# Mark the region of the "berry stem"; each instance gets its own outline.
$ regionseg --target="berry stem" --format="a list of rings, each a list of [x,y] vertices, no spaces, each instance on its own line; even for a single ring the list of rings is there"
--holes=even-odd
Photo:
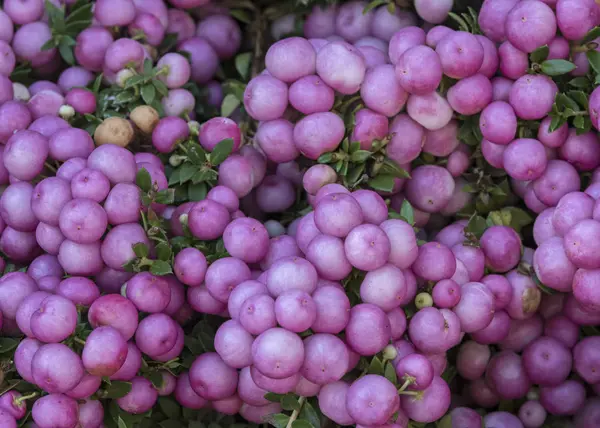
[[[410,378],[406,379],[402,386],[400,387],[398,391],[399,393],[403,393],[406,389],[409,386],[413,383],[413,379],[409,377]]]
[[[33,393],[23,396],[20,397],[15,399],[14,401],[16,405],[20,405],[22,402],[35,397],[39,394],[37,392],[33,392]]]
[[[176,146],[179,148],[185,153],[187,154],[188,152],[187,148],[181,143],[180,143]]]
[[[86,343],[85,340],[82,339],[77,337],[74,337],[74,341],[77,343],[81,344],[81,345],[85,346]]]
[[[158,69],[155,75],[157,76],[164,75],[168,75],[170,71],[170,67],[168,66],[163,66],[159,71]]]
[[[8,386],[3,390],[0,390],[0,396],[1,396],[13,389],[17,386],[23,381],[21,380],[20,380],[15,383]]]
[[[148,231],[148,226],[145,213],[144,214],[143,210],[140,210],[142,220],[143,224],[143,227],[145,231]]]
[[[294,410],[286,426],[286,428],[291,428],[293,423],[297,418],[302,407],[306,399],[306,397],[301,396],[298,401],[299,405],[297,410]]]
[[[45,162],[45,166],[50,170],[55,173],[57,172],[57,169],[48,162]]]
[[[419,395],[419,392],[415,391],[400,391],[398,392],[400,395],[417,396]]]

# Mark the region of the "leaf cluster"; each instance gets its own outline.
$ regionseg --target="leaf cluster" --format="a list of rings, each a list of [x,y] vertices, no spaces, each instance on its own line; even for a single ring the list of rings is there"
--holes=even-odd
[[[385,147],[389,142],[391,137],[387,137],[382,140],[374,140],[370,150],[362,149],[359,142],[353,142],[347,137],[342,142],[336,151],[325,153],[318,158],[317,163],[328,164],[335,170],[345,186],[351,189],[365,187],[384,192],[391,192],[395,184],[395,179],[401,179],[410,178],[410,174],[402,168],[393,160],[385,155]]]
[[[308,400],[293,393],[283,394],[267,393],[264,398],[272,402],[279,403],[284,411],[293,412],[292,416],[285,413],[281,413],[270,415],[267,422],[276,428],[287,428],[291,417],[294,418],[291,424],[292,428],[322,428],[322,416],[315,398]]]
[[[51,29],[52,38],[41,47],[41,51],[57,48],[62,58],[70,65],[74,65],[76,61],[73,53],[73,49],[76,44],[76,38],[80,32],[87,28],[91,25],[93,17],[93,3],[86,0],[77,0],[69,9],[68,15],[66,12],[65,6],[61,7],[57,7],[48,0],[45,0],[45,8],[48,15],[48,23]]]
[[[172,168],[169,168],[167,172],[168,183],[174,190],[175,202],[180,203],[190,201],[196,202],[204,199],[208,191],[217,183],[218,177],[218,166],[232,153],[234,142],[232,139],[226,139],[219,142],[211,152],[207,152],[195,141],[191,140],[181,144],[178,150],[170,158]]]

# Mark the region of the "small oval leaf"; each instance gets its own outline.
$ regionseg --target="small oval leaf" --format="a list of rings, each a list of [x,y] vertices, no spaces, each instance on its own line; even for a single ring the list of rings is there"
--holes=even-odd
[[[557,76],[562,75],[568,73],[576,68],[575,64],[569,61],[561,59],[555,59],[544,61],[541,65],[541,71],[545,74],[549,76]]]

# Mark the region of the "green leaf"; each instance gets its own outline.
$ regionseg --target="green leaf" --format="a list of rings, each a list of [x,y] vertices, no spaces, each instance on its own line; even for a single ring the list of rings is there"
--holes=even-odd
[[[470,32],[471,32],[471,29],[468,23],[465,19],[463,14],[459,15],[455,13],[451,12],[447,15],[451,18],[458,24],[461,31]]]
[[[347,152],[349,152],[350,146],[349,140],[348,138],[344,138],[341,144],[341,147],[342,151]]]
[[[147,58],[145,58],[143,64],[143,73],[147,75],[151,75],[153,71],[153,63],[151,59]]]
[[[96,78],[92,86],[92,91],[97,95],[101,87],[103,78],[103,74],[101,72]]]
[[[587,110],[588,106],[588,97],[585,92],[581,91],[577,91],[573,90],[574,91],[568,91],[567,94],[570,98],[576,101],[582,109]]]
[[[159,260],[167,261],[167,262],[171,260],[172,255],[172,251],[170,247],[167,243],[164,242],[160,242],[156,247],[156,253]]]
[[[462,191],[466,193],[479,193],[479,189],[473,184],[471,183],[467,183],[462,187]]]
[[[146,77],[142,75],[137,74],[132,76],[131,76],[125,80],[125,82],[124,89],[128,89],[133,87],[145,81]]]
[[[370,151],[364,150],[358,150],[351,154],[350,159],[353,162],[362,163],[366,161],[372,154]]]
[[[583,116],[577,116],[573,121],[573,126],[576,128],[580,129],[584,129],[585,127],[585,120]]]
[[[175,419],[179,418],[181,413],[180,410],[182,408],[178,405],[176,401],[171,398],[167,397],[158,397],[158,404],[161,410],[167,417],[171,419]]]
[[[110,420],[114,421],[116,423],[117,420],[120,414],[121,410],[116,401],[117,400],[113,400],[109,403],[108,408],[108,412],[105,413],[106,416],[110,415]]]
[[[385,192],[391,192],[394,187],[394,176],[385,174],[381,174],[373,178],[368,181],[368,185],[373,189]]]
[[[223,83],[223,90],[225,94],[231,94],[235,96],[239,100],[244,100],[244,93],[246,88],[246,84],[242,82],[235,80],[228,80]]]
[[[505,226],[509,226],[511,218],[511,216],[501,212],[503,211],[491,211],[488,215],[486,220],[486,224],[491,227],[491,226],[496,225]]]
[[[276,428],[286,428],[287,425],[289,421],[289,416],[282,413],[277,414],[269,415],[265,420]]]
[[[268,392],[270,393],[265,394],[264,398],[268,400],[269,401],[279,403],[284,396],[283,394],[279,394]]]
[[[208,191],[207,186],[205,182],[195,183],[197,184],[190,183],[188,186],[188,199],[193,202],[197,202],[205,199]]]
[[[75,39],[72,37],[67,35],[62,37],[61,42],[68,46],[73,47],[77,45],[77,43]]]
[[[550,132],[553,132],[558,129],[566,123],[566,119],[561,116],[554,116],[551,121],[550,127],[549,128]]]
[[[213,165],[219,165],[232,153],[234,143],[233,139],[229,138],[221,141],[216,145],[210,155],[210,163]]]
[[[77,35],[85,29],[89,27],[91,22],[90,20],[82,20],[80,21],[75,21],[67,22],[66,26],[65,27],[65,32],[70,35],[75,36]]]
[[[366,166],[363,162],[362,164],[354,165],[350,167],[348,172],[345,177],[346,182],[347,186],[352,187],[356,186],[357,182],[361,177],[365,169]]]
[[[129,428],[123,419],[119,416],[117,422],[118,428]]]
[[[170,264],[162,260],[154,260],[150,268],[150,272],[154,275],[161,276],[167,275],[173,273],[172,269]]]
[[[14,83],[21,83],[27,85],[31,84],[31,79],[29,75],[32,71],[31,67],[27,66],[27,64],[19,64],[13,71],[10,75],[10,80]]]
[[[179,169],[179,183],[182,184],[190,180],[194,174],[195,174],[198,169],[199,168],[195,165],[190,163],[184,163]]]
[[[146,84],[141,88],[141,92],[142,98],[146,104],[152,104],[155,98],[156,94],[156,89],[154,85],[150,84]]]
[[[334,154],[335,153],[329,152],[328,152],[319,156],[319,157],[317,160],[318,163],[325,164],[332,162]]]
[[[91,23],[93,16],[93,2],[78,2],[72,7],[70,12],[66,19],[66,23],[69,24],[75,22],[80,22],[85,21],[89,22],[88,27]]]
[[[161,373],[157,371],[153,371],[149,373],[144,375],[148,380],[150,380],[154,387],[158,389],[162,387],[163,383],[163,377]]]
[[[146,244],[145,244],[141,242],[133,245],[133,250],[136,256],[140,258],[144,257],[148,257],[149,253],[149,250]]]
[[[160,80],[156,79],[152,79],[152,84],[161,97],[165,97],[167,96],[169,91],[167,86]]]
[[[73,37],[69,36],[63,36],[60,41],[60,43],[65,45],[66,46],[71,46],[69,47],[77,46],[77,43]]]
[[[252,56],[252,52],[245,52],[247,53],[238,54],[235,58],[235,67],[237,71],[244,80],[248,78]]]
[[[227,94],[224,98],[221,105],[221,116],[228,117],[240,106],[241,102],[234,94]]]
[[[579,106],[576,101],[575,101],[568,96],[564,93],[558,93],[556,97],[556,103],[558,108],[563,110],[570,109],[574,111],[578,110]]]
[[[131,390],[132,386],[131,382],[115,381],[111,381],[111,383],[106,389],[106,393],[105,398],[117,399],[126,396]]]
[[[534,63],[539,63],[543,61],[548,57],[549,51],[549,46],[545,45],[538,48],[531,53],[529,57],[531,62]]]
[[[487,227],[486,221],[482,216],[473,215],[465,228],[465,232],[473,234],[475,237],[480,238],[483,233]]]
[[[414,225],[415,222],[414,217],[414,210],[411,204],[405,199],[404,200],[401,206],[400,215],[405,219],[408,224],[413,225]]]
[[[600,74],[600,52],[599,52],[595,50],[590,50],[586,52],[586,55],[591,66],[596,73],[596,74]]]
[[[385,368],[384,375],[387,379],[395,385],[397,382],[397,376],[396,371],[393,364],[389,361],[386,364]]]
[[[192,143],[187,146],[187,151],[186,155],[191,162],[196,165],[202,165],[206,160],[206,153],[204,149],[200,145],[196,143]]]
[[[372,0],[363,10],[363,15],[365,15],[372,10],[377,7],[385,4],[389,2],[386,0]]]
[[[88,122],[98,124],[102,123],[102,120],[93,115],[89,114],[84,114],[84,117]]]
[[[391,210],[388,210],[388,219],[396,219],[405,221],[405,220],[400,214],[395,211]]]
[[[307,401],[305,401],[299,414],[299,418],[307,421],[315,428],[321,428],[320,418],[312,405]]]
[[[116,95],[115,98],[116,101],[122,104],[126,104],[134,100],[135,96],[135,93],[131,90],[124,90]]]
[[[41,46],[40,50],[43,51],[51,50],[57,46],[57,40],[52,38],[49,40]]]
[[[432,164],[435,163],[436,159],[435,156],[429,153],[424,152],[423,154],[422,152],[421,158],[424,162],[428,164]]]
[[[49,26],[54,30],[53,33],[56,32],[61,33],[64,29],[65,19],[64,21],[65,14],[64,9],[56,6],[48,0],[45,0],[44,4],[46,12],[47,12],[49,21]]]
[[[508,207],[503,209],[503,211],[508,211],[511,215],[510,226],[518,232],[520,232],[523,227],[530,225],[534,221],[530,214],[526,211],[522,209],[514,207]]]
[[[171,173],[168,178],[168,182],[169,186],[180,183],[180,175],[181,167],[179,167],[172,170]]]
[[[580,76],[582,77],[577,77],[573,79],[568,82],[569,84],[570,85],[576,88],[586,88],[590,87],[590,82],[587,77]]]
[[[233,9],[229,11],[230,15],[236,19],[237,20],[242,22],[246,24],[250,24],[252,21],[252,19],[250,15],[246,10],[240,9]]]
[[[143,191],[145,192],[149,192],[152,188],[152,179],[150,174],[145,168],[141,168],[137,173],[136,178],[136,183],[139,188]]]
[[[0,337],[0,354],[6,353],[11,351],[17,347],[19,343],[19,341],[18,340],[6,337]]]
[[[535,273],[533,276],[532,274],[532,278],[537,287],[544,293],[548,295],[551,295],[556,294],[556,291],[542,283]]]
[[[588,43],[593,41],[599,37],[600,37],[600,27],[596,26],[587,33],[581,41],[580,45],[584,45]]]
[[[202,182],[209,183],[215,181],[218,177],[218,172],[211,168],[206,167],[202,167],[201,169],[196,172],[192,178],[192,183],[195,184]]]
[[[206,350],[202,343],[199,339],[191,337],[192,336],[186,336],[184,340],[185,346],[194,354],[200,354],[206,352]]]
[[[174,419],[167,419],[167,420],[160,422],[160,427],[163,428],[181,428],[181,421]]]
[[[576,68],[575,64],[569,61],[561,59],[545,60],[541,65],[541,71],[545,74],[549,76],[557,76],[562,75],[568,73]]]
[[[442,378],[449,384],[451,383],[457,374],[457,370],[455,366],[451,365],[448,365],[442,374]]]
[[[152,202],[152,197],[148,194],[142,194],[141,197],[142,203],[144,207],[149,207]]]
[[[314,428],[314,426],[309,422],[305,420],[301,419],[296,419],[292,424],[292,428]]]
[[[359,150],[360,150],[360,143],[358,142],[351,142],[349,148],[349,153],[352,154]]]
[[[136,271],[137,267],[137,262],[134,258],[133,260],[131,260],[122,265],[122,267],[124,271],[132,273]]]
[[[446,414],[443,418],[436,422],[436,428],[453,428],[452,419],[452,415],[450,414]],[[485,428],[485,426],[480,427]]]
[[[281,405],[283,409],[289,411],[298,410],[300,409],[300,405],[298,401],[298,397],[293,394],[289,393],[285,395],[284,395],[281,400]]]
[[[368,373],[383,376],[384,374],[384,369],[383,362],[376,356],[374,356],[371,361],[368,369]]]
[[[168,205],[173,203],[174,201],[175,192],[174,189],[165,189],[156,193],[156,195],[154,199],[155,202],[161,204],[166,204]]]
[[[178,35],[177,33],[167,33],[163,39],[161,43],[158,48],[159,52],[167,52],[173,50],[173,48],[177,45]]]
[[[338,161],[334,163],[333,167],[335,171],[339,174],[342,169],[344,165],[344,161],[343,159],[339,159]]]
[[[133,414],[120,410],[119,415],[124,421],[128,427],[143,428],[141,427],[150,428],[144,422],[148,420],[152,413],[152,410],[141,414]]]
[[[398,163],[393,160],[389,158],[386,158],[379,172],[381,174],[389,174],[397,178],[411,178],[410,174],[404,169],[400,167]]]

